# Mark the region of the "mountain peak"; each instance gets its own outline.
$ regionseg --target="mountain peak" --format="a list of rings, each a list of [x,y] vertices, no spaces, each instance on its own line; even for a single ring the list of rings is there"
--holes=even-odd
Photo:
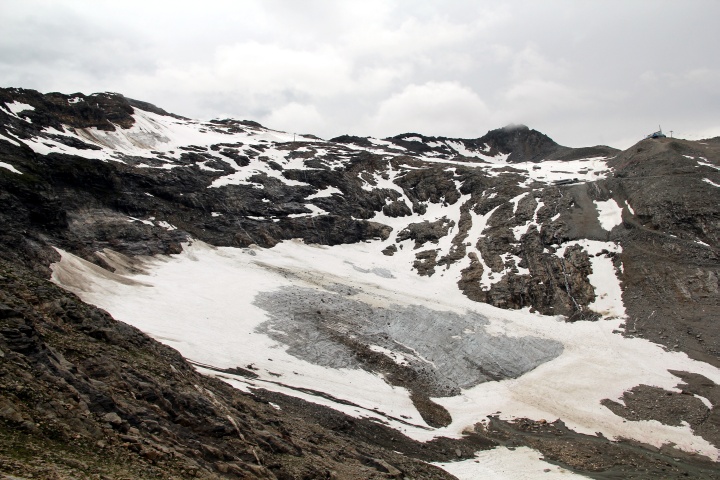
[[[560,146],[548,136],[524,125],[511,124],[502,128],[491,130],[476,141],[481,144],[485,144],[489,150],[488,154],[492,156],[499,154],[509,154],[508,162],[514,163],[528,161],[535,162],[544,159],[557,151]]]

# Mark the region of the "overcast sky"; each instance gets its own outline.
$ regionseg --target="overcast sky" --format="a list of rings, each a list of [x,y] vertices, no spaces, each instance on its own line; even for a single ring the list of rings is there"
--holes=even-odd
[[[259,121],[268,127],[329,138],[343,134],[385,137],[407,132],[467,138],[477,138],[489,130],[513,123],[527,124],[569,147],[605,144],[625,149],[661,125],[664,131],[690,140],[720,135],[720,1],[536,0],[516,1],[332,0],[138,1],[0,0],[0,85],[66,93],[112,91],[152,103],[174,113],[200,119],[232,117]]]

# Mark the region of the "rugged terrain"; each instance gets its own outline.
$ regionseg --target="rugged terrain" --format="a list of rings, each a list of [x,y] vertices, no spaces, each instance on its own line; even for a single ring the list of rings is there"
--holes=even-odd
[[[407,134],[385,139],[344,136],[327,141],[270,130],[252,121],[222,120],[198,123],[117,94],[41,94],[31,90],[1,89],[0,100],[0,472],[26,478],[72,478],[82,475],[115,478],[450,478],[453,459],[483,466],[504,447],[517,455],[528,447],[544,456],[538,476],[581,474],[591,478],[719,478],[716,450],[720,448],[719,327],[720,138],[694,142],[677,139],[646,139],[622,153],[606,146],[570,149],[525,126],[510,126],[471,140]],[[601,388],[585,400],[599,412],[589,424],[569,397],[586,376],[549,386],[553,406],[527,402],[463,420],[453,401],[481,388],[542,389],[527,379],[567,360],[583,347],[616,349],[600,359],[609,378],[596,377],[591,389],[622,376],[607,395]],[[235,302],[189,327],[187,313],[219,300],[195,286],[223,277],[226,265]],[[184,264],[191,274],[173,286],[185,300],[142,292],[162,292],[165,270]],[[364,392],[350,395],[317,379],[334,379],[334,371],[362,384]],[[241,331],[221,320],[230,311],[250,326]],[[376,404],[372,388],[406,400]],[[570,376],[591,358],[580,357],[561,375]],[[180,353],[110,316],[107,312],[178,349]],[[209,278],[195,267],[219,261]],[[228,354],[215,342],[236,335]],[[268,351],[250,333],[276,343]],[[515,471],[507,478],[533,478],[533,473]],[[530,418],[535,411],[557,416]]]

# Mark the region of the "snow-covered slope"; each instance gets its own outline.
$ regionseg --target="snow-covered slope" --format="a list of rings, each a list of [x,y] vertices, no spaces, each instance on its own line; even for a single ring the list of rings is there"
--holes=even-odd
[[[270,249],[217,249],[196,241],[177,257],[152,259],[142,266],[146,274],[112,275],[66,252],[53,267],[55,281],[126,322],[173,346],[211,375],[216,375],[243,389],[259,387],[291,394],[336,408],[351,415],[376,418],[414,438],[428,440],[437,436],[456,436],[493,413],[505,418],[559,419],[577,432],[632,439],[658,447],[670,442],[684,450],[718,459],[719,449],[694,434],[688,426],[672,427],[653,421],[626,421],[600,404],[603,399],[621,399],[623,392],[643,383],[676,391],[677,379],[668,370],[695,371],[720,384],[720,370],[689,358],[683,353],[667,351],[646,340],[625,338],[616,330],[625,318],[593,322],[564,323],[563,319],[531,313],[527,310],[507,311],[469,301],[455,287],[460,271],[447,270],[442,276],[421,277],[408,270],[402,258],[380,258],[373,243],[324,247],[289,241]],[[453,422],[443,428],[430,428],[412,403],[411,392],[387,379],[394,372],[355,361],[357,350],[345,347],[348,340],[373,348],[401,367],[427,370],[459,389],[458,393],[431,399],[448,410]],[[605,299],[622,305],[613,271],[604,278],[598,265],[598,286],[606,290]],[[250,379],[217,370],[251,365],[258,378]],[[469,375],[477,363],[504,379],[494,381]],[[593,253],[608,245],[591,246]]]

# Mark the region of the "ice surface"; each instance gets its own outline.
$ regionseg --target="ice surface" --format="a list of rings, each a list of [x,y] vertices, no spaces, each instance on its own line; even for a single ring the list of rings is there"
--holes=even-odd
[[[257,294],[293,284],[275,269],[288,262],[293,263],[296,259],[294,253],[274,260],[262,254],[273,250],[238,249],[214,249],[198,241],[181,255],[172,259],[154,259],[145,267],[149,274],[120,283],[113,273],[108,277],[91,264],[65,253],[66,267],[56,272],[56,282],[75,281],[76,292],[100,302],[103,297],[109,302],[103,302],[119,319],[135,325],[178,350],[186,357],[203,364],[224,368],[255,364],[262,379],[252,384],[274,389],[272,382],[280,381],[285,389],[306,388],[327,392],[336,397],[363,405],[367,409],[380,408],[385,414],[396,417],[408,413],[409,422],[424,427],[425,423],[413,407],[405,389],[390,386],[378,376],[359,369],[334,369],[322,367],[288,354],[284,345],[257,331],[257,327],[269,318],[267,312],[253,304]],[[123,295],[133,295],[134,301],[124,302]],[[121,297],[110,293],[120,287]],[[307,274],[315,279],[315,273],[312,268]],[[301,249],[300,254],[312,253]],[[274,264],[271,269],[268,260]]]
[[[258,294],[254,303],[269,313],[269,320],[261,324],[256,330],[288,346],[287,353],[318,365],[334,368],[360,368],[361,362],[344,339],[349,336],[354,344],[381,346],[385,351],[403,351],[403,357],[417,374],[424,377],[425,391],[437,395],[445,395],[460,388],[467,388],[492,379],[516,377],[559,355],[563,350],[560,342],[529,336],[518,337],[488,333],[485,327],[488,322],[485,317],[471,312],[460,314],[413,305],[372,305],[354,298],[360,291],[348,291],[345,287],[331,285],[331,291],[289,287]],[[380,268],[364,272],[391,278]]]

